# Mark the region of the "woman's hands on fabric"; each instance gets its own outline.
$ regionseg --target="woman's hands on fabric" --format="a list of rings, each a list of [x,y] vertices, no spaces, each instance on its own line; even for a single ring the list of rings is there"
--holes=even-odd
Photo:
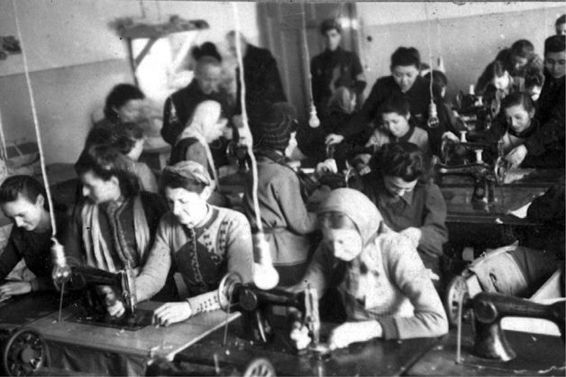
[[[511,150],[505,157],[505,160],[509,162],[512,166],[513,167],[518,167],[523,161],[527,155],[528,151],[525,145],[519,145]]]
[[[329,348],[332,350],[346,347],[352,343],[366,341],[375,338],[381,337],[383,331],[379,322],[372,320],[367,321],[357,322],[347,322],[339,326],[332,330],[329,340]]]
[[[341,143],[344,139],[344,136],[332,133],[326,136],[325,143],[326,145],[337,144]]]
[[[0,286],[0,300],[5,300],[15,295],[22,295],[31,292],[32,286],[30,282],[24,281],[19,282],[9,282]]]
[[[290,338],[295,344],[296,350],[302,350],[308,347],[311,342],[311,339],[309,335],[309,331],[308,327],[297,321],[293,323],[291,332],[290,333]]]
[[[192,311],[190,304],[185,301],[180,302],[170,302],[166,303],[155,310],[153,317],[153,324],[164,326],[168,326],[174,323],[181,322],[191,317]]]

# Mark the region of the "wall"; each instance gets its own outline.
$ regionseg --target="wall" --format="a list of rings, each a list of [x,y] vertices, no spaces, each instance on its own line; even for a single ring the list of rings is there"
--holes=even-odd
[[[368,90],[378,77],[389,74],[390,56],[398,46],[413,46],[419,49],[423,60],[428,61],[430,37],[430,48],[435,61],[438,56],[443,56],[449,81],[448,95],[449,99],[460,89],[467,90],[468,86],[476,81],[484,68],[502,48],[509,46],[516,40],[525,38],[530,40],[535,46],[537,53],[542,54],[544,38],[555,32],[553,26],[556,18],[566,11],[563,3],[551,2],[516,2],[466,3],[462,5],[447,2],[439,3],[419,3],[405,2],[401,3],[356,3],[361,26],[361,56],[369,83]]]
[[[103,105],[104,98],[113,85],[119,82],[132,82],[132,75],[127,58],[127,50],[124,42],[119,39],[109,24],[118,17],[131,17],[149,22],[166,21],[170,15],[176,14],[187,19],[206,19],[211,27],[199,33],[196,39],[198,43],[208,40],[222,42],[226,33],[234,28],[232,8],[228,2],[105,0],[15,0],[16,12],[22,32],[23,46],[29,63],[31,79],[47,162],[74,162],[78,156],[90,124],[90,114]],[[0,112],[7,141],[35,140],[29,95],[27,90],[21,56],[12,56],[0,63]],[[242,24],[242,30],[253,42],[258,40],[257,16],[255,2],[237,3]],[[0,35],[16,35],[15,18],[11,0],[0,0]]]

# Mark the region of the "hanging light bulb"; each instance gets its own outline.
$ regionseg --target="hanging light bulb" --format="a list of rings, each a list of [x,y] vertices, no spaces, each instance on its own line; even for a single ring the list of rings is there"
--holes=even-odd
[[[60,289],[62,284],[66,283],[69,279],[71,275],[71,269],[67,262],[63,247],[57,240],[58,239],[52,238],[53,244],[51,247],[51,258],[53,267],[52,272],[52,279],[56,287]]]
[[[429,105],[429,114],[427,124],[428,127],[432,129],[439,127],[440,122],[439,122],[436,104],[431,99],[431,103]]]
[[[254,245],[256,258],[259,262],[254,263],[253,278],[254,285],[263,290],[268,290],[273,288],[279,283],[279,275],[273,266],[269,245],[265,238],[265,233],[259,232],[254,235],[253,241]]]
[[[318,128],[320,125],[320,121],[317,115],[316,109],[314,105],[311,104],[310,114],[309,121],[309,126],[312,128]]]

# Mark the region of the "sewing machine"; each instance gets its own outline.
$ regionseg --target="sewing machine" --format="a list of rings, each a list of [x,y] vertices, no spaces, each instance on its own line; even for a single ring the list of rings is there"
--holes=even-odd
[[[494,189],[495,185],[503,182],[505,174],[508,169],[507,165],[503,159],[499,158],[491,165],[483,161],[480,155],[476,162],[452,166],[440,163],[435,163],[435,172],[439,180],[439,184],[442,185],[442,177],[452,175],[467,176],[472,178],[474,182],[473,192],[471,201],[472,205],[480,205],[484,207],[495,202]]]
[[[560,330],[562,341],[565,339],[566,301],[557,302],[551,305],[542,305],[525,299],[493,293],[482,292],[473,297],[470,302],[471,310],[473,310],[475,336],[473,352],[477,356],[504,361],[508,361],[516,357],[516,354],[507,340],[501,326],[501,320],[505,317],[514,316],[545,319],[554,322]]]
[[[499,111],[501,99],[501,93],[497,92],[488,91],[485,97],[473,94],[464,94],[461,90],[457,95],[455,101],[455,109],[459,115],[459,119],[463,122],[466,128],[471,131],[482,131],[487,130],[491,127],[493,120]]]
[[[503,155],[499,143],[479,142],[472,142],[467,140],[467,131],[460,131],[460,137],[457,141],[446,137],[442,142],[441,149],[441,157],[442,163],[449,166],[458,165],[464,165],[484,162],[492,164],[500,157]]]
[[[244,327],[247,333],[251,335],[253,340],[267,343],[272,336],[272,326],[269,320],[268,312],[271,307],[276,306],[296,309],[287,311],[291,321],[303,321],[308,328],[312,339],[312,349],[320,350],[320,320],[318,310],[318,297],[315,289],[308,287],[304,292],[294,293],[275,288],[268,290],[262,290],[251,284],[243,284],[240,275],[233,273],[229,273],[222,280],[218,289],[219,301],[224,311],[232,307],[242,312],[244,320]]]
[[[136,311],[135,281],[134,270],[129,268],[113,273],[90,267],[73,267],[66,289],[70,291],[84,291],[82,305],[75,316],[69,319],[80,323],[87,323],[130,330],[137,330],[150,324],[152,314],[146,311]],[[124,302],[127,311],[119,318],[111,318],[107,312],[107,306],[114,304],[119,298]]]
[[[30,328],[22,327],[13,329],[0,328],[0,347],[2,350],[2,358],[0,361],[0,369],[2,375],[11,376],[24,376],[31,375],[48,365],[49,361],[49,354],[46,342],[38,332]]]

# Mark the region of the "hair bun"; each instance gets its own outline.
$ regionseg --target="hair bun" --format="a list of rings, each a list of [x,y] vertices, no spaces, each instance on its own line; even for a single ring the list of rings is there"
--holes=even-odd
[[[217,49],[214,43],[210,42],[206,42],[201,45],[193,47],[191,51],[193,58],[197,61],[206,56],[211,57],[222,63],[222,58]]]

